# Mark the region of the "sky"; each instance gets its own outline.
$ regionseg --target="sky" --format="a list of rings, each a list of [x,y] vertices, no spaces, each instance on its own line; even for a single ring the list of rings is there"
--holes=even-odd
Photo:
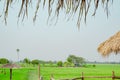
[[[100,5],[95,16],[92,16],[92,9],[89,13],[87,17],[87,20],[86,25],[82,20],[81,23],[80,28],[79,30],[76,24],[77,18],[76,16],[72,17],[68,22],[62,12],[59,16],[59,18],[57,23],[55,26],[55,19],[50,19],[48,23],[47,24],[47,20],[48,14],[46,9],[44,10],[41,9],[39,10],[37,19],[35,23],[32,22],[32,18],[34,18],[30,16],[35,12],[33,8],[29,8],[30,13],[28,15],[31,17],[25,18],[23,24],[20,20],[18,24],[17,23],[18,19],[16,14],[19,9],[15,4],[11,9],[10,8],[9,14],[7,19],[8,21],[7,25],[4,24],[3,17],[0,18],[0,58],[6,58],[13,61],[18,61],[18,57],[17,54],[16,49],[20,49],[19,53],[19,57],[21,61],[25,58],[27,58],[31,60],[36,59],[48,61],[48,60],[57,61],[61,61],[59,60],[65,61],[68,56],[72,54],[73,55],[79,56],[84,58],[88,61],[110,62],[112,61],[115,62],[120,62],[120,54],[116,55],[112,53],[107,57],[102,57],[100,53],[98,53],[97,49],[100,43],[101,43],[106,40],[120,30],[120,5],[119,7],[120,0],[115,0],[112,5],[110,5],[109,11],[110,11],[108,19],[105,13],[105,11]]]

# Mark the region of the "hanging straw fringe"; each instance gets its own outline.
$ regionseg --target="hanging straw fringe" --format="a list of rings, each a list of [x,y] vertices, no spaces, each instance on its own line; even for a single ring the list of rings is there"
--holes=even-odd
[[[76,14],[74,13],[79,12],[78,16],[77,25],[79,27],[80,27],[80,23],[82,19],[83,16],[83,18],[85,23],[86,23],[87,17],[87,15],[89,11],[89,9],[91,5],[91,2],[94,2],[94,5],[91,6],[95,6],[94,7],[93,17],[94,16],[95,16],[97,10],[100,2],[101,1],[101,2],[104,6],[104,8],[106,11],[107,17],[109,13],[108,12],[109,10],[108,9],[109,5],[108,7],[109,2],[112,2],[113,4],[113,0],[48,0],[46,1],[47,0],[42,0],[43,1],[43,5],[42,5],[44,9],[46,3],[48,2],[48,17],[50,17],[53,10],[54,8],[55,10],[56,17],[58,17],[60,12],[60,10],[64,10],[67,12],[64,14],[70,14],[68,13]],[[18,13],[18,18],[22,17],[22,22],[24,19],[24,17],[28,17],[28,7],[29,9],[28,5],[33,4],[35,1],[36,3],[36,0],[20,0],[22,1],[20,9]],[[9,8],[10,6],[8,5],[14,5],[11,3],[14,3],[12,2],[17,0],[4,0],[5,1],[5,5],[7,5],[3,8],[5,8],[4,11],[4,20],[6,25],[7,23],[7,19],[9,12]],[[34,22],[36,21],[36,17],[39,9],[41,0],[38,0],[37,1],[36,8],[33,19],[33,23]],[[53,7],[52,7],[54,3],[55,4],[57,5]],[[2,0],[0,0],[0,4],[2,1]],[[0,17],[2,16],[1,14]]]

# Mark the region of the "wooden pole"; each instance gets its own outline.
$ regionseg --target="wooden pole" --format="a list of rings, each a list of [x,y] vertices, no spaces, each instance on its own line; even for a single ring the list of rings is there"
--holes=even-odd
[[[40,80],[40,64],[38,64],[38,80]]]
[[[112,80],[115,80],[115,74],[113,70],[112,73]]]
[[[50,80],[55,80],[53,74],[51,74]]]
[[[84,76],[82,71],[82,80],[84,80]]]
[[[12,68],[10,68],[10,80],[12,80]]]

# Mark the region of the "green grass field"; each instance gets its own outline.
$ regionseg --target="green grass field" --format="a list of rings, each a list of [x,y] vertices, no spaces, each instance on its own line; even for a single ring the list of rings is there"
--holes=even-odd
[[[82,72],[84,72],[84,76],[110,76],[112,75],[112,71],[115,71],[115,75],[120,76],[120,64],[96,64],[96,67],[89,66],[87,67],[63,67],[59,68],[61,67],[41,67],[40,69],[40,73],[44,80],[50,80],[51,73],[53,75],[56,80],[66,78],[71,78],[80,77]],[[13,80],[38,80],[38,70],[37,72],[38,67],[34,67],[30,68],[27,68],[13,69]],[[6,73],[5,75],[3,70],[3,73],[1,73],[2,69],[0,69],[0,80],[9,80],[9,69],[4,70],[6,71]],[[84,80],[112,80],[110,79],[87,79],[87,78]]]

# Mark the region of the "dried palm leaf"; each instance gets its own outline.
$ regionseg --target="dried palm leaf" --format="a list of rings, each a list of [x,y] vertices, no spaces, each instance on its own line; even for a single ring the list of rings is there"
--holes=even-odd
[[[95,8],[93,15],[93,17],[96,13],[97,7],[98,9],[99,0],[94,0]]]
[[[23,7],[25,3],[25,0],[22,0],[22,2],[21,6],[18,16],[19,18],[22,12],[23,8]]]
[[[44,8],[46,1],[47,0],[44,0],[43,4],[43,8]]]
[[[5,19],[5,24],[7,24],[7,20],[6,19],[8,15],[8,10],[10,2],[10,0],[7,0],[5,12],[4,21]]]
[[[113,0],[47,0],[49,1],[43,0],[43,5],[41,5],[44,9],[45,4],[48,4],[48,20],[51,15],[53,10],[54,12],[55,10],[55,16],[56,14],[58,18],[60,11],[60,10],[64,10],[66,11],[65,15],[68,14],[68,15],[71,14],[75,14],[76,12],[80,13],[76,16],[78,16],[77,25],[79,27],[80,27],[80,23],[82,19],[82,16],[86,24],[87,16],[87,15],[89,11],[90,6],[94,6],[93,17],[96,13],[100,2],[102,3],[104,7],[103,7],[105,10],[108,17],[109,12],[108,7],[109,9],[109,2],[111,1],[113,4]],[[21,2],[20,9],[18,13],[18,20],[21,16],[22,18],[22,22],[24,19],[24,17],[28,17],[28,12],[29,14],[28,10],[29,6],[28,8],[29,3],[32,4],[36,1],[30,0],[20,0]],[[4,20],[6,24],[7,23],[7,19],[9,12],[8,14],[9,6],[14,4],[11,4],[14,2],[12,1],[16,1],[18,0],[4,0],[5,4],[4,9],[3,7],[4,11],[3,9],[4,13],[3,12],[4,16]],[[38,0],[36,6],[35,4],[36,8],[33,18],[33,23],[36,19],[37,15],[40,5],[41,0]],[[94,4],[95,5],[91,5],[92,1]],[[57,5],[55,6],[54,7],[54,2]],[[2,1],[3,0],[0,0],[0,4]]]
[[[40,1],[42,0],[38,0],[36,8],[35,14],[33,18],[33,22],[35,22],[37,14],[39,7]]]
[[[112,36],[107,40],[100,44],[98,48],[98,52],[99,52],[104,56],[106,56],[113,52],[116,54],[118,54],[119,51],[120,53],[120,31],[118,32],[114,35]]]

